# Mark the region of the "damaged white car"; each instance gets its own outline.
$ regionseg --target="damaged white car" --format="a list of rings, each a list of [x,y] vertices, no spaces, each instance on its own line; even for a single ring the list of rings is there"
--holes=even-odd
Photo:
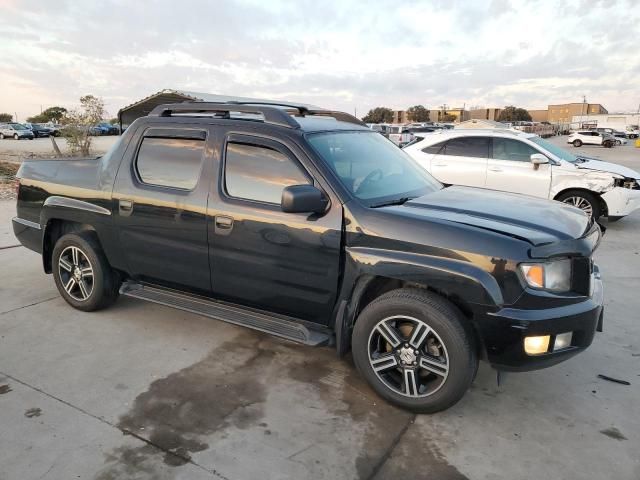
[[[477,187],[524,194],[561,201],[576,206],[595,219],[605,215],[611,221],[617,220],[640,208],[640,174],[634,170],[615,164],[575,155],[533,134],[500,129],[484,130],[452,130],[430,133],[417,133],[414,141],[403,149],[442,183]]]

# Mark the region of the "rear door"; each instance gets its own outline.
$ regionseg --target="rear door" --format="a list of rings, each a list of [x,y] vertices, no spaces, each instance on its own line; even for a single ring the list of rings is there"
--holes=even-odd
[[[472,136],[454,138],[448,141],[431,160],[431,173],[442,183],[484,188],[485,184],[490,141],[488,137]]]
[[[206,220],[206,210],[209,185],[205,177],[210,174],[210,148],[206,148],[209,133],[200,125],[168,125],[160,127],[141,127],[130,144],[118,172],[113,193],[115,222],[121,250],[130,275],[135,279],[182,289],[188,289],[209,293],[211,286],[209,265]]]
[[[521,140],[495,137],[492,140],[492,155],[488,161],[486,181],[486,188],[508,192],[521,193],[548,199],[551,182],[552,167],[550,163],[535,166],[531,162],[530,155],[542,153]]]
[[[229,131],[224,139],[220,154],[220,176],[209,203],[210,260],[213,292],[216,297],[235,303],[320,323],[328,322],[335,302],[339,279],[342,223],[342,206],[338,199],[322,181],[304,153],[294,142],[259,135]],[[283,187],[298,184],[313,184],[325,192],[330,199],[330,209],[323,215],[301,213],[297,214],[282,212],[280,204]]]

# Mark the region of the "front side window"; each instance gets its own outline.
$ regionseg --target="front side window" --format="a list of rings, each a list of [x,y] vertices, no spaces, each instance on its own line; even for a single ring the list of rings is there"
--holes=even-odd
[[[493,159],[515,161],[529,162],[531,155],[539,153],[537,150],[521,141],[517,140],[502,138],[493,138]]]
[[[136,167],[141,181],[146,184],[180,189],[191,190],[196,186],[200,175],[205,141],[198,139],[144,137],[137,156]]]
[[[406,198],[414,198],[441,189],[442,185],[411,159],[406,153],[378,134],[366,132],[324,132],[307,135],[307,139],[313,148],[325,163],[333,170],[344,187],[355,197],[366,202],[369,207],[382,202]]]
[[[225,186],[227,194],[232,197],[255,201],[277,204],[281,204],[282,192],[285,187],[293,185],[310,184],[309,180],[298,165],[291,158],[276,150],[263,146],[233,142],[229,142],[226,147],[225,174]]]
[[[450,140],[445,147],[444,154],[448,156],[456,156],[480,158],[487,158],[488,156],[489,143],[488,138],[482,137],[460,137]]]

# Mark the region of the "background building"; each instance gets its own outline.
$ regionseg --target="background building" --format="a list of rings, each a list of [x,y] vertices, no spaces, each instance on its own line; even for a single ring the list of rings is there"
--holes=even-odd
[[[393,118],[392,123],[401,124],[411,123],[408,117],[408,114],[406,110],[394,110],[393,113]]]
[[[548,109],[534,109],[530,110],[526,110],[531,115],[532,121],[537,122],[545,122],[549,121],[548,118]]]
[[[481,109],[475,109],[469,110],[469,115],[470,119],[487,120],[498,121],[499,116],[502,111],[502,108],[485,108]]]
[[[574,116],[601,114],[606,114],[609,112],[600,104],[591,104],[584,102],[582,103],[573,103],[549,105],[548,108],[548,121],[551,123],[570,123]]]

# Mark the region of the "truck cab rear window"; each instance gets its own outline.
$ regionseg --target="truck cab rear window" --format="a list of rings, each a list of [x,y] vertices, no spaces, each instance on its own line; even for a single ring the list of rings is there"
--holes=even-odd
[[[204,141],[196,139],[172,138],[163,138],[145,137],[141,144],[136,163],[137,170],[142,183],[179,189],[192,190],[196,186],[200,174],[204,149]]]

